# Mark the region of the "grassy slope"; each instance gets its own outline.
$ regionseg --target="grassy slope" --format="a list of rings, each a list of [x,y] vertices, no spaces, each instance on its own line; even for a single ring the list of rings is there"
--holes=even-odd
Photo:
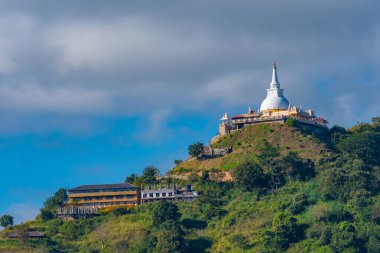
[[[294,151],[298,153],[301,158],[314,160],[328,152],[328,143],[323,142],[321,137],[321,139],[314,135],[303,133],[296,128],[277,124],[264,124],[262,125],[252,125],[235,132],[230,135],[222,137],[218,142],[212,146],[216,148],[233,147],[233,152],[225,156],[211,159],[201,159],[191,158],[172,169],[171,173],[175,174],[203,170],[220,169],[226,171],[230,170],[234,168],[243,161],[248,160],[255,159],[263,148],[266,142],[277,149],[283,156],[290,151]]]
[[[151,221],[151,215],[148,205],[127,215],[119,216],[109,215],[101,216],[91,219],[81,220],[87,225],[81,225],[80,230],[81,235],[77,238],[68,237],[75,232],[75,227],[68,230],[66,225],[74,221],[64,221],[57,219],[45,222],[39,221],[31,221],[24,224],[30,230],[37,230],[46,234],[48,238],[41,240],[29,240],[25,242],[18,240],[1,239],[0,235],[0,252],[50,252],[53,248],[59,252],[63,249],[67,252],[90,252],[101,249],[103,243],[105,249],[101,252],[122,252],[127,247],[132,252],[138,252],[143,242],[142,238],[146,237]],[[50,251],[47,251],[48,247]]]

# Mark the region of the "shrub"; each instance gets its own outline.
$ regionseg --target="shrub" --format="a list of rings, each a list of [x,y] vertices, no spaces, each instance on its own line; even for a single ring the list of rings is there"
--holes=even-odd
[[[279,249],[285,249],[289,246],[289,242],[290,243],[296,242],[302,238],[303,231],[301,226],[297,224],[297,219],[293,216],[288,213],[284,212],[280,212],[276,213],[273,219],[272,226],[273,231],[275,234],[275,238],[279,241],[277,241]]]
[[[66,222],[60,227],[60,231],[66,239],[71,240],[77,240],[82,234],[83,233],[80,226],[79,227],[79,222],[75,221],[68,221],[70,222]]]
[[[295,119],[291,118],[289,118],[285,121],[285,125],[288,127],[293,127],[297,124],[296,123]]]
[[[331,241],[331,245],[338,251],[341,252],[346,249],[357,246],[356,245],[356,234],[355,229],[353,225],[346,221],[339,223],[337,227],[334,230]]]
[[[310,239],[314,239],[314,238],[319,240],[320,244],[325,245],[329,244],[331,240],[332,232],[332,226],[328,223],[322,222],[318,222],[320,223],[314,223],[307,231],[307,237]]]
[[[298,214],[304,211],[307,206],[309,205],[309,200],[308,202],[307,195],[302,193],[297,195],[296,195],[293,200],[291,206],[289,207],[290,211],[294,214]]]
[[[117,216],[121,216],[127,214],[131,212],[131,208],[125,207],[118,207],[114,209],[110,212],[114,215]]]
[[[367,252],[380,252],[380,238],[377,237],[379,236],[370,236],[370,237],[367,242],[366,246],[367,250]]]

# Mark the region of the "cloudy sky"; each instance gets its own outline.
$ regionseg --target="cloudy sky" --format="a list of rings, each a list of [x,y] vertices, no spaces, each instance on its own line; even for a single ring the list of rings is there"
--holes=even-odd
[[[224,112],[235,113],[245,112],[249,105],[256,109],[263,99],[271,78],[271,64],[276,59],[281,84],[290,103],[305,108],[312,108],[332,124],[350,126],[359,121],[367,121],[380,114],[380,18],[378,1],[331,0],[327,1],[225,1],[221,0],[209,1],[155,1],[39,0],[0,0],[0,164],[2,183],[0,213],[10,213],[19,222],[34,217],[45,199],[60,187],[72,187],[82,184],[121,182],[130,172],[140,173],[145,166],[154,164],[164,172],[172,166],[174,159],[185,159],[187,145],[195,141],[205,142],[216,133],[218,120]]]

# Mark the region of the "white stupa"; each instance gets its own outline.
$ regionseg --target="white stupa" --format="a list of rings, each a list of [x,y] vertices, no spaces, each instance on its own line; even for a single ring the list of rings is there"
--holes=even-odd
[[[272,81],[268,90],[267,88],[267,96],[263,102],[261,103],[260,110],[262,112],[267,111],[271,111],[288,110],[289,106],[289,102],[283,95],[283,91],[285,90],[280,88],[280,84],[277,77],[277,71],[275,61],[273,64],[273,68]]]

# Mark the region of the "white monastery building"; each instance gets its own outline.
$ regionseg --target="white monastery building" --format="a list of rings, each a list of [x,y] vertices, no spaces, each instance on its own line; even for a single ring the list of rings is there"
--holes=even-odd
[[[286,120],[290,118],[294,119],[299,124],[314,128],[321,130],[328,130],[327,125],[328,123],[325,119],[315,116],[314,111],[310,109],[304,110],[293,105],[291,105],[284,95],[284,89],[282,89],[278,80],[276,63],[273,63],[273,67],[272,80],[269,89],[267,89],[267,95],[261,104],[259,111],[257,113],[249,107],[248,112],[231,117],[230,118],[226,112],[221,119],[221,122],[219,126],[219,134],[212,139],[210,143],[214,143],[221,136],[228,134],[233,131],[240,129],[248,125],[253,124],[276,123],[285,123]]]

